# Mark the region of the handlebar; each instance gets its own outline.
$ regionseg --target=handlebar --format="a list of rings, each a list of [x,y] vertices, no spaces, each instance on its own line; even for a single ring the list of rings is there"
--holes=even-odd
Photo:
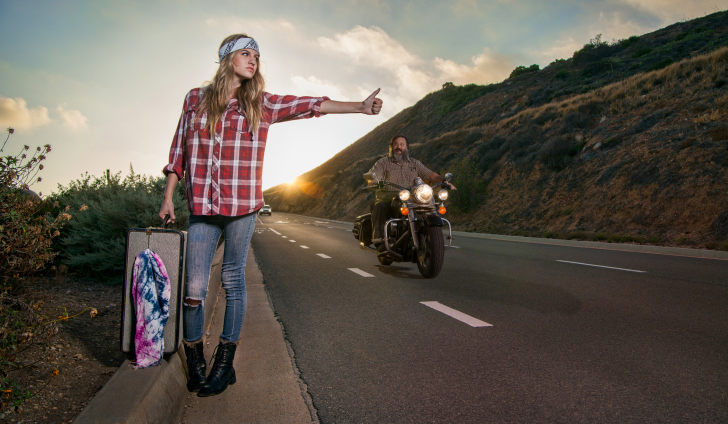
[[[383,189],[386,185],[389,185],[397,188],[401,190],[408,190],[408,188],[403,187],[399,185],[383,180],[379,180],[375,185],[368,185],[362,188],[362,190],[364,190]]]

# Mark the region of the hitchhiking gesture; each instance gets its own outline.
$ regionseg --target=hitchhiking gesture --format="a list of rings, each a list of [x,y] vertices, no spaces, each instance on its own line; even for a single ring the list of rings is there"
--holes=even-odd
[[[210,84],[188,91],[170,150],[169,163],[163,170],[168,179],[159,215],[162,219],[168,214],[172,223],[175,219],[172,195],[178,181],[185,178],[187,205],[190,212],[186,260],[186,284],[183,307],[183,325],[184,346],[189,372],[188,389],[202,397],[216,395],[237,381],[233,363],[246,308],[245,264],[249,245],[254,229],[257,211],[263,206],[262,183],[263,160],[270,124],[291,120],[315,117],[331,113],[359,113],[376,116],[382,109],[382,100],[377,97],[379,88],[362,102],[333,101],[327,97],[303,97],[271,94],[265,91],[264,80],[259,68],[261,50],[256,40],[244,34],[235,34],[224,39],[219,50],[219,66]],[[226,299],[223,328],[214,355],[214,361],[208,376],[203,351],[205,304],[212,261],[222,231],[226,234],[221,277]]]

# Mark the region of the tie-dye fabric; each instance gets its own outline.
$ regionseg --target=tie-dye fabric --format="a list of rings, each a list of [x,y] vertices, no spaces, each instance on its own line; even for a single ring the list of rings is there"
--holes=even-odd
[[[169,316],[169,308],[171,287],[165,267],[159,255],[148,249],[138,255],[135,261],[133,271],[132,292],[136,307],[136,319],[135,348],[136,358],[135,369],[159,365],[161,362],[164,345],[163,331]]]

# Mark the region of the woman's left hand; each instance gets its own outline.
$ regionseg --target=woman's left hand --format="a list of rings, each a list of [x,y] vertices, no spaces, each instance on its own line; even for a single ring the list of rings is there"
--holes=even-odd
[[[373,92],[363,103],[363,109],[362,113],[369,115],[377,115],[381,111],[383,103],[381,99],[377,98],[376,95],[380,92],[379,88]]]

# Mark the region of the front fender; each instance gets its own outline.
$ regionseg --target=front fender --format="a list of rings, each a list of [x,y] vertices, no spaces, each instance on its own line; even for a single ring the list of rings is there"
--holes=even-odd
[[[444,224],[442,219],[440,215],[436,213],[432,212],[433,213],[429,213],[421,215],[422,221],[425,226],[436,227],[442,227]]]

